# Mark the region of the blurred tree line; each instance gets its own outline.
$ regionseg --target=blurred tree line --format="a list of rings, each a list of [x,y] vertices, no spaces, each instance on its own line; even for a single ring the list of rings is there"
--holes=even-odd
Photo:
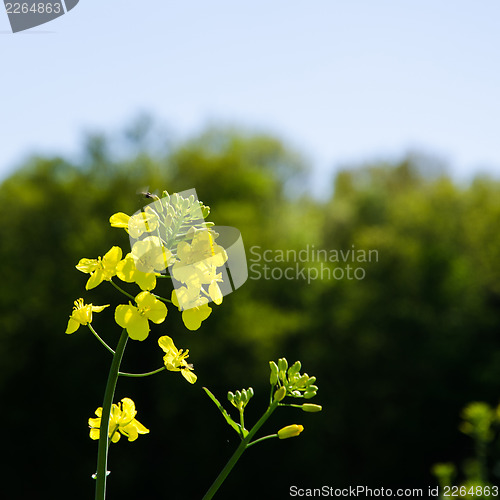
[[[247,451],[221,490],[220,498],[288,498],[289,486],[312,487],[330,486],[423,487],[436,483],[429,470],[438,461],[460,461],[471,454],[471,444],[457,429],[461,409],[470,401],[481,400],[496,404],[500,396],[500,183],[483,177],[461,187],[423,158],[409,156],[399,163],[367,165],[337,173],[331,198],[323,202],[307,196],[308,161],[275,137],[213,127],[185,142],[158,145],[148,122],[138,122],[118,141],[100,134],[86,139],[81,159],[35,157],[0,184],[0,383],[3,430],[2,448],[4,460],[2,492],[6,498],[92,499],[97,443],[88,438],[87,420],[101,403],[111,357],[84,327],[70,337],[63,334],[74,301],[81,296],[91,303],[116,305],[123,301],[106,282],[90,292],[83,290],[87,277],[74,268],[80,258],[101,256],[115,244],[126,252],[129,244],[126,232],[109,227],[109,215],[121,211],[132,214],[147,202],[138,190],[179,192],[195,186],[199,199],[212,208],[210,221],[240,228],[247,251],[319,249],[378,250],[377,261],[349,263],[365,270],[365,279],[267,280],[253,276],[237,292],[227,296],[198,332],[188,332],[172,306],[164,324],[154,327],[147,342],[130,342],[122,366],[123,371],[148,371],[162,366],[162,356],[155,339],[168,333],[179,346],[189,348],[199,381],[193,387],[171,372],[140,380],[120,379],[114,401],[132,396],[138,408],[138,419],[152,431],[133,444],[122,440],[110,449],[109,499],[200,498],[237,446],[237,439],[200,387],[207,386],[223,401],[227,391],[252,386],[256,393],[247,410],[247,422],[259,417],[268,400],[269,360],[285,356],[291,362],[301,359],[304,371],[316,376],[319,393],[313,402],[324,405],[322,414],[307,414],[288,407],[276,413],[261,432],[269,434],[290,423],[302,423],[306,429],[298,439],[266,442]],[[121,332],[108,310],[94,318],[94,326],[112,346]],[[491,481],[498,480],[500,455],[494,449],[487,458]],[[319,262],[271,262],[269,266],[318,268]],[[347,263],[328,261],[320,264],[332,270]]]

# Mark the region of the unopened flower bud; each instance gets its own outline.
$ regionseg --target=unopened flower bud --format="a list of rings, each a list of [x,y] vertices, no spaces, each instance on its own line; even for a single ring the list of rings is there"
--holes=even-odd
[[[286,387],[282,386],[274,393],[274,401],[281,401],[285,398],[286,394]]]
[[[285,427],[279,430],[277,434],[278,434],[279,439],[285,439],[298,436],[303,430],[305,428],[301,425],[294,424]]]
[[[280,372],[284,372],[287,370],[288,366],[288,364],[286,358],[280,358],[278,361],[278,367]]]
[[[278,367],[274,361],[270,361],[269,364],[271,370],[270,383],[272,386],[276,385],[276,384],[278,380]]]
[[[299,373],[301,368],[301,365],[300,361],[296,361],[289,369],[288,371],[288,375],[289,377],[294,376],[294,375]]]
[[[306,391],[303,396],[306,399],[310,399],[316,396],[316,391]]]
[[[303,411],[308,412],[318,412],[322,411],[322,406],[320,405],[306,403],[301,406],[301,407]]]
[[[233,403],[235,395],[234,397],[234,395],[230,390],[227,395],[228,401],[232,403]]]

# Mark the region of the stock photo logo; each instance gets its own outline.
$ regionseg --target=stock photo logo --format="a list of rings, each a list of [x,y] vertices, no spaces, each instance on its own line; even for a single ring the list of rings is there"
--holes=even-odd
[[[13,2],[4,0],[4,4],[11,28],[13,33],[23,31],[51,21],[65,14],[74,8],[79,2],[79,0],[26,0],[19,2]]]

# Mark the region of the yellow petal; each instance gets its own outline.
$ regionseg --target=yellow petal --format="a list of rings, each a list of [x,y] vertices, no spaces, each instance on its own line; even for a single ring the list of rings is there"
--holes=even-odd
[[[116,266],[122,258],[122,249],[116,246],[113,246],[104,256],[102,260],[104,267],[115,271]]]
[[[165,304],[161,301],[157,300],[155,304],[149,310],[146,315],[148,319],[157,324],[161,323],[165,320],[168,310]]]
[[[112,215],[109,220],[110,222],[112,227],[124,228],[128,231],[128,227],[130,216],[122,212],[120,212]]]
[[[88,421],[89,426],[95,428],[99,428],[100,426],[101,421],[101,417],[97,417],[99,418],[89,418]]]
[[[109,307],[109,303],[108,305],[98,306],[93,306],[92,304],[92,311],[95,312],[100,312],[106,308],[107,307]]]
[[[179,308],[179,304],[177,296],[176,290],[172,290],[171,298],[172,302],[175,306]]]
[[[173,339],[168,336],[163,336],[158,339],[158,343],[162,350],[166,353],[174,352],[177,355],[178,351],[174,344]]]
[[[90,431],[90,438],[93,440],[98,440],[100,436],[100,429],[96,428],[91,428]]]
[[[121,428],[119,429],[121,433],[128,437],[129,442],[130,441],[134,441],[137,439],[138,435],[137,429],[132,425],[128,425]]]
[[[137,271],[132,255],[129,253],[124,259],[117,264],[116,269],[118,278],[123,281],[131,283],[134,282],[134,276]]]
[[[209,292],[210,297],[213,301],[215,303],[218,305],[222,304],[223,296],[217,282],[213,281],[209,286],[208,292]]]
[[[122,404],[122,410],[130,419],[134,418],[137,412],[136,413],[135,407],[135,403],[129,398],[124,398],[121,400]]]
[[[90,290],[98,286],[102,282],[104,278],[103,271],[102,269],[98,269],[94,272],[92,273],[86,284],[86,290]]]
[[[145,426],[135,419],[134,419],[132,423],[136,428],[138,433],[141,434],[145,434],[151,432]]]
[[[146,273],[137,270],[135,276],[135,281],[143,291],[148,291],[153,290],[156,286],[156,275],[153,273]]]
[[[148,320],[144,317],[138,314],[138,315],[132,317],[127,327],[127,331],[131,339],[141,341],[145,340],[148,336],[150,330]]]
[[[71,334],[78,330],[80,323],[70,317],[68,323],[67,328],[65,333],[67,334]]]
[[[189,330],[196,330],[200,328],[202,321],[208,318],[212,310],[206,303],[201,306],[190,309],[184,310],[182,313],[182,318],[185,325]]]
[[[99,263],[97,259],[94,259],[82,258],[76,266],[77,269],[82,272],[87,273],[91,273],[94,271],[99,267]]]
[[[189,383],[193,384],[196,382],[197,378],[197,377],[193,372],[186,368],[187,369],[182,369],[181,372],[183,376]]]
[[[118,442],[120,438],[121,437],[119,432],[117,431],[115,431],[111,438],[111,441],[114,443]]]
[[[131,320],[134,315],[139,315],[137,308],[131,305],[127,305],[121,304],[116,307],[115,312],[115,320],[117,324],[123,328],[127,328]]]

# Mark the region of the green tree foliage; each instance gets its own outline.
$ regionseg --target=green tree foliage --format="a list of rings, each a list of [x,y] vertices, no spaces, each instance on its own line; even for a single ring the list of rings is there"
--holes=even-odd
[[[73,268],[81,257],[97,257],[117,243],[126,251],[129,244],[125,232],[109,227],[108,217],[119,210],[131,214],[147,202],[137,191],[143,188],[173,192],[195,187],[201,200],[212,207],[211,221],[240,228],[249,259],[253,252],[309,249],[378,251],[378,259],[371,262],[298,262],[306,268],[363,267],[365,279],[255,279],[255,272],[241,289],[227,297],[197,333],[187,333],[179,318],[171,318],[162,333],[184,339],[201,382],[192,387],[167,373],[139,386],[133,378],[121,384],[115,400],[134,394],[151,434],[127,450],[119,444],[111,452],[113,491],[124,498],[176,498],[189,487],[189,498],[199,498],[230,455],[236,443],[200,388],[205,382],[219,398],[230,387],[267,387],[268,381],[262,374],[262,363],[284,356],[301,360],[316,375],[321,388],[316,399],[325,408],[320,418],[304,413],[302,422],[308,439],[281,443],[280,474],[276,474],[277,449],[273,443],[244,458],[240,473],[237,467],[220,492],[220,498],[254,498],[262,494],[263,484],[247,477],[266,477],[266,497],[287,497],[289,485],[428,486],[433,462],[456,461],[470,455],[467,441],[456,440],[459,410],[470,400],[497,401],[500,376],[500,341],[498,336],[500,293],[500,184],[488,179],[477,179],[469,186],[458,186],[444,174],[430,175],[411,157],[399,164],[367,166],[338,173],[331,199],[324,203],[296,194],[307,179],[306,159],[273,137],[232,130],[211,129],[181,144],[152,146],[154,132],[145,118],[127,131],[125,140],[96,136],[88,139],[80,162],[59,158],[34,158],[0,185],[0,333],[0,387],[6,433],[4,440],[6,498],[92,498],[96,445],[88,437],[87,420],[101,403],[103,375],[109,369],[109,354],[83,329],[70,337],[63,334],[74,300],[81,296],[97,304],[117,304],[116,294],[104,285],[91,292],[84,291],[85,276]],[[161,366],[161,356],[154,342],[143,342],[128,351],[122,369],[138,372]],[[111,345],[116,344],[120,329],[101,315],[98,330]],[[272,262],[267,265],[284,270],[297,262]],[[63,491],[54,490],[56,484],[65,484]]]

